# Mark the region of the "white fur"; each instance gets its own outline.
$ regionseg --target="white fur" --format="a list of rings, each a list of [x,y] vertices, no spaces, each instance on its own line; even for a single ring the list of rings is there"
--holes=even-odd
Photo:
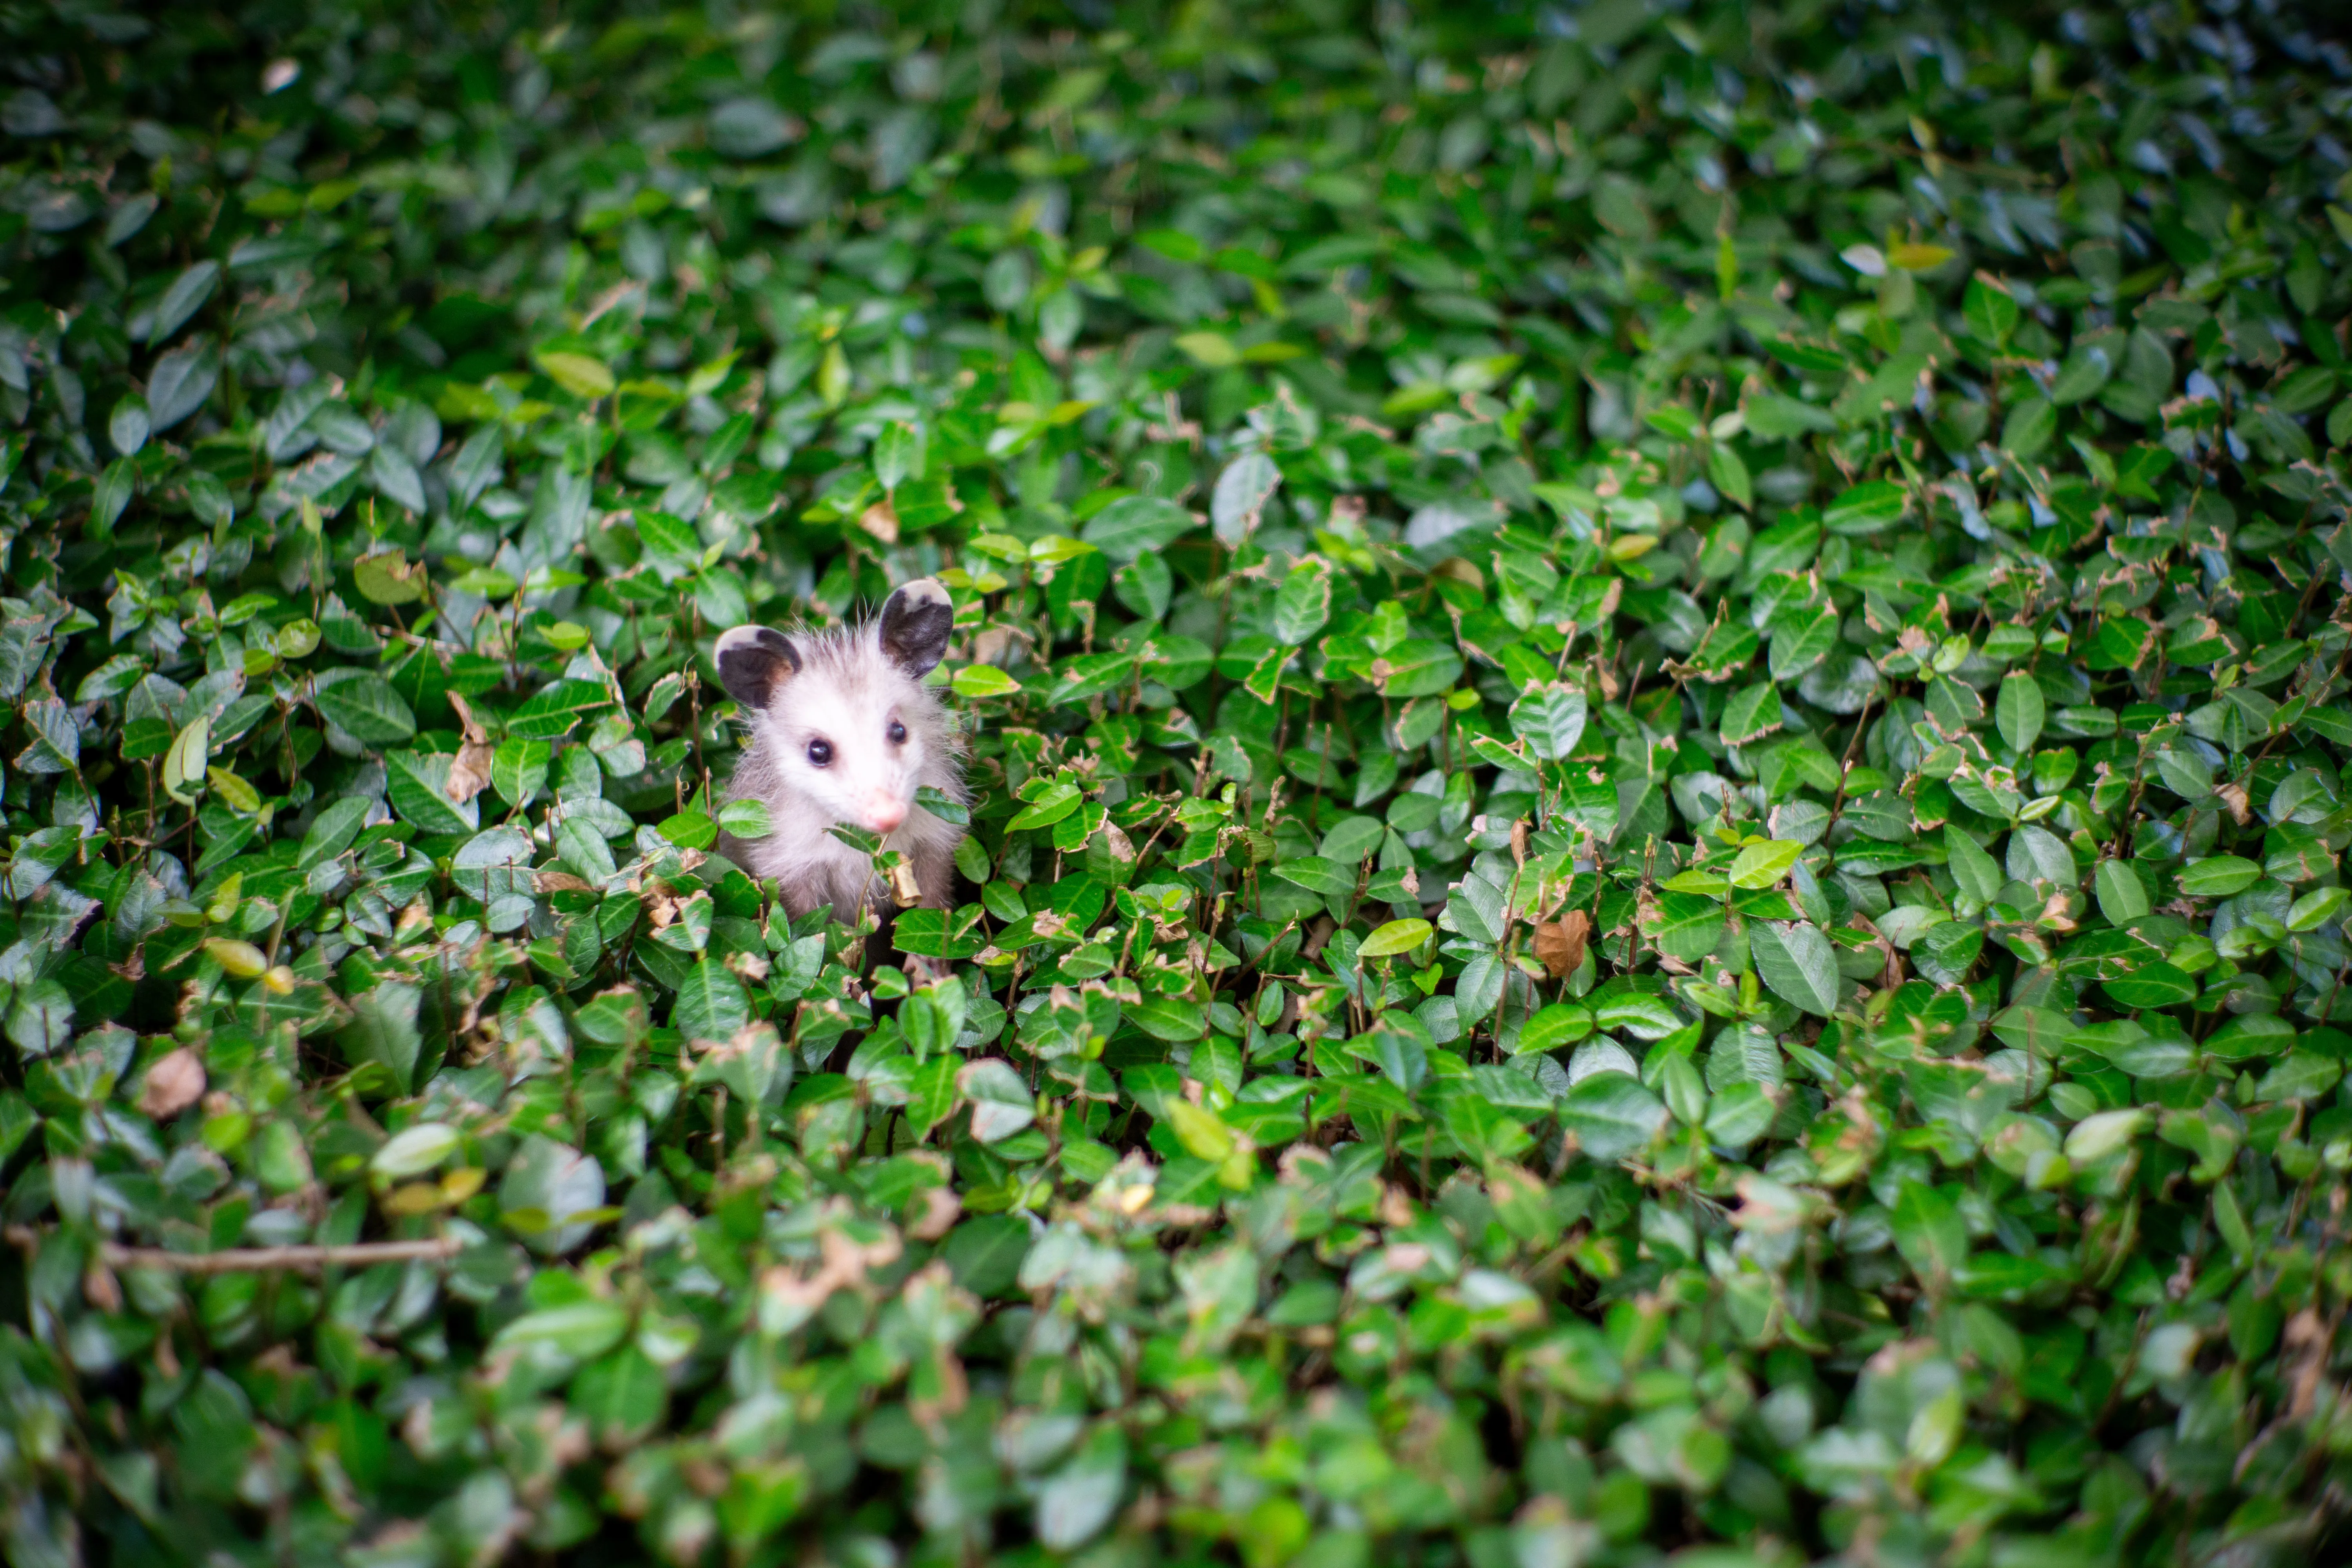
[[[917,788],[927,785],[961,801],[961,748],[951,718],[932,690],[883,649],[877,621],[842,630],[787,633],[800,667],[778,679],[763,709],[740,708],[751,739],[727,790],[728,798],[759,798],[768,808],[772,833],[758,841],[722,837],[720,850],[758,879],[780,879],[786,906],[795,916],[826,903],[845,921],[891,897],[865,855],[831,835],[833,826],[845,823],[877,832],[913,866],[924,904],[945,905],[952,894],[953,852],[963,832],[915,804]],[[714,649],[714,659],[760,642],[763,627],[737,627],[722,635]],[[945,590],[926,580],[900,591],[917,605],[947,604]],[[826,765],[814,764],[808,752],[814,741],[832,749]],[[888,738],[893,721],[904,726],[903,742]]]

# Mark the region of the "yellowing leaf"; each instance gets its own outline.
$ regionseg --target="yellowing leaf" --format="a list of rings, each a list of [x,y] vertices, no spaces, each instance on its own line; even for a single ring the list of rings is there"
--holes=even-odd
[[[194,786],[205,780],[210,745],[209,719],[201,712],[179,731],[165,756],[162,770],[162,784],[173,799],[188,805],[194,804]]]
[[[1243,356],[1229,339],[1219,333],[1208,331],[1196,331],[1178,336],[1174,341],[1175,346],[1201,367],[1208,369],[1224,369],[1242,363]]]
[[[1195,1157],[1215,1163],[1222,1163],[1234,1152],[1234,1131],[1216,1114],[1181,1098],[1171,1098],[1166,1106],[1169,1121],[1180,1142]]]
[[[975,700],[1003,696],[1017,692],[1022,689],[1019,681],[992,665],[974,664],[957,670],[950,684],[958,696]]]
[[[614,392],[616,382],[612,371],[600,361],[585,354],[571,351],[548,351],[534,355],[534,363],[556,384],[573,395],[589,399],[600,398]]]
[[[1922,271],[1933,269],[1951,259],[1954,252],[1947,247],[1919,243],[1904,243],[1890,247],[1885,258],[1894,267],[1909,271]]]
[[[1733,886],[1749,890],[1773,887],[1794,866],[1803,847],[1792,840],[1767,840],[1744,847],[1731,867],[1729,877]]]

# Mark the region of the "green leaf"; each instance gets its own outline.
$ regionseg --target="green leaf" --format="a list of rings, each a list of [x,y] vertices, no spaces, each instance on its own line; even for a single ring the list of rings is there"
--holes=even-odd
[[[218,345],[206,340],[175,350],[159,358],[149,376],[147,394],[152,432],[167,431],[194,414],[211,397],[221,372],[221,356]]]
[[[2095,871],[2094,883],[2101,912],[2110,923],[2119,927],[2147,915],[2151,907],[2144,884],[2128,865],[2119,859],[2103,859]]]
[[[2030,752],[2042,733],[2044,717],[2044,700],[2039,684],[2031,674],[2014,670],[2004,677],[1996,704],[1996,723],[2004,742],[2019,755]]]
[[[1302,645],[1328,622],[1333,592],[1329,570],[1313,562],[1301,562],[1292,569],[1276,595],[1273,627],[1276,640],[1292,647]]]
[[[1776,616],[1771,629],[1772,640],[1769,668],[1774,681],[1791,681],[1821,663],[1837,647],[1839,620],[1833,605],[1823,603],[1796,608],[1782,616]]]
[[[1207,1030],[1206,1016],[1199,1005],[1173,998],[1149,997],[1123,1007],[1123,1014],[1148,1035],[1163,1041],[1179,1043],[1200,1038]]]
[[[459,1149],[463,1139],[457,1129],[436,1121],[410,1125],[383,1142],[369,1161],[369,1171],[377,1176],[392,1180],[408,1179],[434,1169]]]
[[[2130,1011],[2169,1007],[2193,999],[2199,991],[2196,980],[2171,963],[2159,962],[2144,966],[2128,975],[2103,981],[2103,987],[2118,1006]]]
[[[1968,1228],[1954,1194],[1914,1180],[1903,1181],[1892,1211],[1892,1228],[1896,1247],[1931,1289],[1954,1278],[1970,1251]]]
[[[1180,335],[1174,339],[1175,346],[1198,365],[1212,370],[1223,369],[1241,363],[1241,354],[1230,340],[1223,334],[1210,331],[1196,331]]]
[[[1083,802],[1083,795],[1076,784],[1064,780],[1051,784],[1006,824],[1007,832],[1049,826],[1072,815]]]
[[[171,339],[184,323],[210,298],[217,286],[221,271],[220,263],[208,258],[193,263],[173,279],[155,303],[152,321],[145,336],[148,342],[160,344]]]
[[[1823,512],[1822,522],[1832,533],[1851,536],[1868,536],[1885,531],[1901,521],[1907,504],[1906,491],[1901,484],[1886,480],[1874,480],[1853,486],[1832,500]]]
[[[1784,721],[1784,711],[1778,686],[1767,680],[1740,689],[1725,701],[1718,736],[1727,745],[1747,745],[1780,729]]]
[[[624,1344],[611,1353],[583,1368],[572,1385],[570,1406],[587,1425],[593,1440],[616,1448],[651,1436],[668,1408],[669,1390],[660,1366],[635,1345]]]
[[[588,715],[613,704],[610,691],[598,682],[565,678],[549,684],[525,700],[508,719],[507,731],[509,738],[551,742],[565,736]]]
[[[540,1133],[526,1137],[506,1164],[499,1194],[499,1206],[528,1247],[550,1257],[572,1250],[588,1238],[596,1226],[587,1216],[603,1208],[607,1184],[598,1160]],[[566,1353],[594,1355],[610,1346]]]
[[[1124,565],[1145,552],[1165,550],[1197,526],[1191,513],[1174,502],[1162,498],[1139,495],[1116,500],[1083,525],[1079,538],[1099,549],[1112,563]]]
[[[1559,1116],[1563,1131],[1574,1136],[1580,1152],[1599,1163],[1612,1163],[1646,1147],[1670,1121],[1664,1104],[1636,1078],[1622,1072],[1595,1073],[1574,1084],[1559,1104]]]
[[[397,752],[385,754],[386,795],[394,811],[422,832],[432,834],[472,833],[479,828],[478,796],[462,803],[451,800],[446,788],[454,758],[451,754]]]
[[[739,799],[728,802],[720,807],[717,820],[717,826],[740,839],[754,840],[769,837],[772,831],[770,817],[766,805],[758,799]]]
[[[1427,942],[1433,929],[1428,921],[1417,919],[1390,921],[1371,932],[1358,949],[1358,956],[1362,959],[1377,959],[1399,956],[1417,951]]]
[[[1128,1441],[1118,1424],[1108,1422],[1096,1426],[1075,1455],[1045,1480],[1036,1496],[1034,1524],[1038,1541],[1048,1550],[1068,1552],[1093,1539],[1111,1521],[1124,1495],[1128,1465]],[[1271,1533],[1260,1525],[1259,1538]]]
[[[200,713],[182,728],[171,743],[161,770],[161,782],[169,795],[184,804],[193,804],[193,792],[207,778],[210,746],[210,726],[206,717]]]
[[[1439,641],[1414,639],[1402,643],[1375,659],[1372,671],[1385,696],[1397,700],[1438,694],[1451,689],[1464,669],[1463,660],[1454,647]]]
[[[331,684],[320,683],[313,698],[321,716],[366,746],[392,745],[413,738],[417,731],[414,712],[383,676],[363,670]]]
[[[109,422],[109,440],[124,458],[134,456],[145,445],[151,427],[149,412],[144,398],[133,394],[118,402]]]
[[[1835,1012],[1850,987],[1839,973],[1834,951],[1825,934],[1810,923],[1752,920],[1748,925],[1749,947],[1759,976],[1775,995],[1809,1014],[1826,1018]]]
[[[493,1338],[494,1348],[508,1350],[541,1346],[574,1361],[590,1361],[614,1349],[629,1331],[629,1312],[617,1302],[592,1298],[527,1312],[508,1322]]]
[[[956,670],[950,683],[957,695],[971,700],[983,700],[1005,696],[1019,692],[1023,688],[1018,680],[992,666],[984,664],[971,664]]]
[[[1029,1126],[1035,1120],[1035,1097],[1013,1068],[1001,1058],[989,1058],[963,1064],[956,1078],[957,1087],[971,1104],[972,1137],[982,1144],[998,1142]]]
[[[1998,443],[2001,450],[2019,460],[2030,460],[2041,455],[2049,447],[2057,430],[2057,415],[2050,402],[2039,397],[2028,397],[2014,405],[2005,418]]]
[[[1265,505],[1282,482],[1282,473],[1270,456],[1255,451],[1244,453],[1229,464],[1220,475],[1212,495],[1211,521],[1217,538],[1230,546],[1241,543],[1257,525]]]
[[[375,605],[393,605],[412,603],[423,597],[429,577],[421,563],[410,564],[399,550],[373,552],[355,562],[352,570],[360,595]]]
[[[1988,903],[1998,897],[2007,879],[2000,865],[1966,830],[1954,824],[1947,824],[1943,835],[1948,864],[1959,889],[1979,903]]]
[[[532,802],[545,786],[552,750],[546,740],[511,739],[502,740],[493,754],[490,771],[490,784],[509,807],[520,808]]]
[[[1708,450],[1708,477],[1717,490],[1744,510],[1753,510],[1755,504],[1753,481],[1747,465],[1738,451],[1727,442],[1717,442]]]
[[[1970,335],[1997,349],[2006,345],[2021,315],[2015,298],[2005,286],[1980,273],[1969,281],[1963,297],[1963,319]]]
[[[1527,741],[1538,757],[1548,761],[1563,761],[1575,751],[1587,725],[1588,699],[1580,688],[1554,684],[1527,693],[1512,705],[1509,716],[1512,731]]]
[[[728,1043],[750,1020],[750,1002],[742,985],[723,963],[707,957],[689,967],[677,991],[673,1024],[688,1040]]]
[[[1514,1054],[1553,1050],[1580,1042],[1593,1032],[1594,1021],[1591,1009],[1575,1003],[1555,1003],[1538,1011],[1522,1027]]]
[[[2178,874],[2180,892],[2195,898],[2225,898],[2244,890],[2263,876],[2260,863],[2239,856],[2217,855],[2192,862]]]
[[[533,361],[559,387],[577,397],[592,400],[612,395],[616,385],[614,375],[605,364],[590,355],[570,351],[549,351],[534,354]]]
[[[1728,878],[1733,887],[1752,889],[1772,888],[1787,876],[1803,851],[1803,845],[1787,840],[1768,840],[1744,846],[1728,870]]]
[[[364,797],[347,796],[326,803],[318,812],[300,844],[295,864],[303,871],[338,857],[352,845],[364,824],[373,804]]]
[[[2113,367],[2108,353],[2102,347],[2091,345],[2076,348],[2067,358],[2052,385],[2050,402],[2061,406],[2080,403],[2095,395],[2109,379]]]
[[[1359,871],[1355,864],[1335,861],[1320,857],[1303,857],[1276,864],[1274,873],[1285,880],[1331,898],[1345,898],[1353,894],[1358,885]]]
[[[384,1070],[397,1093],[411,1092],[423,1059],[422,1038],[416,1021],[422,994],[415,986],[388,979],[350,999],[352,1018],[337,1035],[343,1058],[355,1068],[372,1064]]]

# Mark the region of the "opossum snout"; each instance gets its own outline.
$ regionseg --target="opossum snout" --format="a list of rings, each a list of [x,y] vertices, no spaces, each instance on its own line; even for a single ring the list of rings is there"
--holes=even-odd
[[[905,822],[908,813],[907,804],[891,794],[877,791],[866,797],[860,808],[861,822],[868,830],[886,834],[895,830]]]

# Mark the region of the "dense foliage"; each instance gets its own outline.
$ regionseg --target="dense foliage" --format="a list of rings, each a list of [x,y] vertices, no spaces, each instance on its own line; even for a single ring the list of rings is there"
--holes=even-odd
[[[2352,1458],[2347,902],[2352,60],[2327,5],[2252,0],[2082,6],[1675,0],[1355,7],[1337,0],[763,6],[392,0],[0,3],[0,665],[8,849],[0,915],[0,1553],[12,1564],[919,1563],[1618,1565],[2273,1563],[2343,1552]],[[740,734],[708,660],[719,629],[848,616],[930,573],[958,604],[945,684],[971,734],[972,800],[958,905],[856,930],[803,919],[713,854]]]

